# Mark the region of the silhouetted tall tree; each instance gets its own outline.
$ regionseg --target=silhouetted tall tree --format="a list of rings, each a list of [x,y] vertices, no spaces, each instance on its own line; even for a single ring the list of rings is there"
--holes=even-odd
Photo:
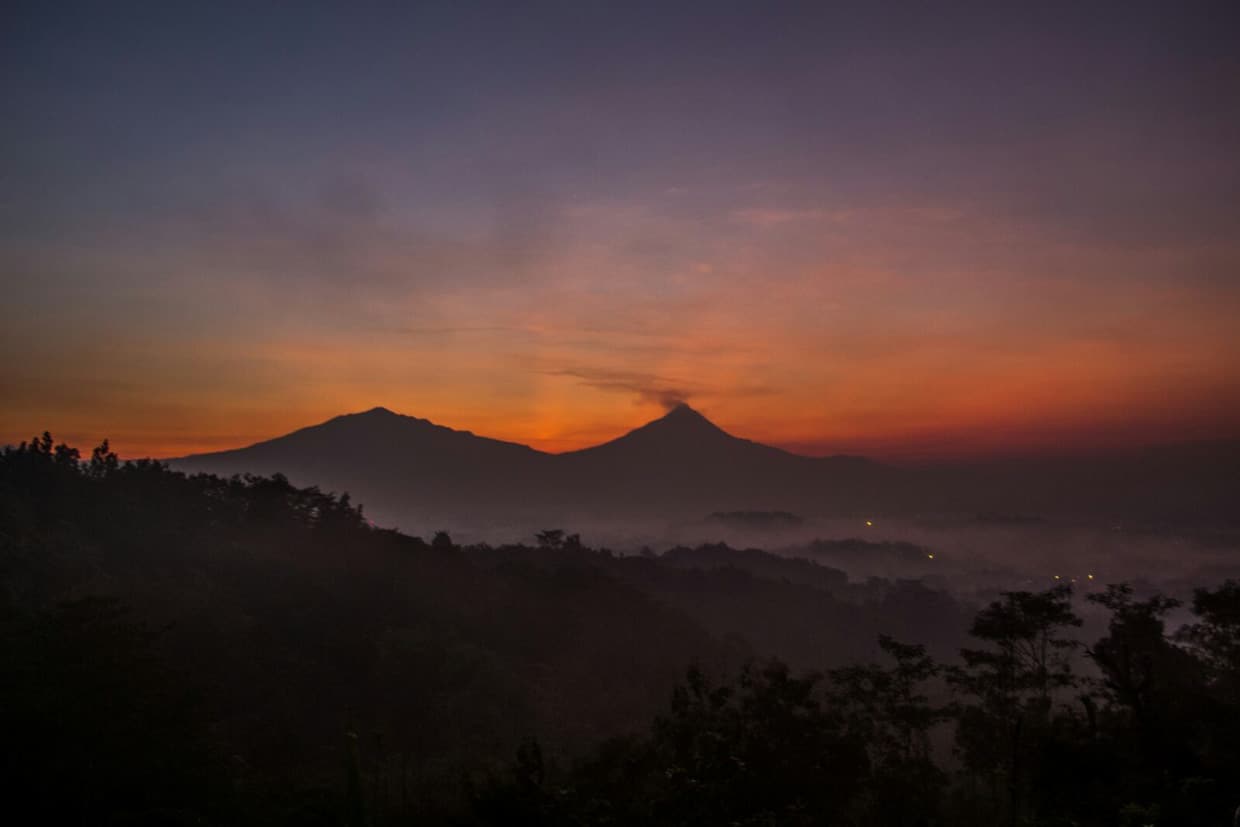
[[[1055,694],[1077,683],[1071,668],[1071,654],[1080,644],[1064,634],[1068,629],[1082,625],[1071,606],[1071,588],[1065,584],[1042,593],[1006,592],[978,614],[970,630],[972,635],[991,646],[984,649],[961,649],[962,666],[948,671],[948,680],[967,700],[959,709],[956,737],[957,749],[967,769],[989,782],[995,807],[993,815],[997,823],[1016,823],[1026,818],[1035,805],[1030,799],[1031,765],[1041,740],[1049,731]]]
[[[879,639],[880,649],[895,662],[891,667],[869,664],[832,670],[828,696],[833,708],[844,716],[845,728],[855,741],[865,745],[873,772],[859,807],[866,823],[893,825],[924,825],[937,814],[947,778],[931,758],[931,729],[946,718],[946,711],[932,704],[927,694],[928,686],[942,670],[927,654],[924,646],[901,643],[883,634]]]

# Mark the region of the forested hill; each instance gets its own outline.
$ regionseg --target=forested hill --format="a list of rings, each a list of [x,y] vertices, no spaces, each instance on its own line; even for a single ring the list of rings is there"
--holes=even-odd
[[[26,757],[8,779],[54,811],[71,805],[64,788],[89,789],[89,807],[171,806],[186,786],[227,782],[265,801],[337,788],[349,731],[365,734],[400,770],[407,796],[458,791],[461,771],[508,760],[524,736],[536,734],[549,749],[569,754],[598,739],[643,730],[689,664],[717,673],[757,654],[777,654],[805,667],[847,663],[875,652],[877,633],[930,630],[946,597],[914,585],[845,589],[842,573],[757,552],[759,565],[693,566],[676,553],[666,558],[618,557],[551,530],[534,545],[459,547],[444,533],[427,540],[373,527],[349,497],[293,486],[281,476],[226,478],[178,473],[154,461],[121,462],[104,445],[87,458],[46,436],[0,455],[0,543],[5,655],[14,668],[5,709]],[[953,609],[941,621],[940,650],[948,650],[963,632],[964,614]],[[178,777],[147,784],[140,778],[152,762]]]
[[[0,722],[6,737],[2,792],[10,813],[36,813],[41,823],[156,824],[394,824],[697,825],[701,824],[1208,825],[1230,818],[1240,757],[1240,582],[1196,591],[1193,622],[1173,638],[1163,620],[1177,602],[1116,585],[1089,597],[1110,615],[1105,636],[1084,646],[1068,585],[1042,593],[1009,592],[977,612],[915,581],[854,583],[820,563],[716,546],[621,558],[556,529],[541,532],[533,545],[459,547],[442,532],[428,541],[373,527],[347,496],[294,487],[281,477],[187,476],[150,461],[120,463],[104,444],[88,458],[46,436],[0,453]]]
[[[459,787],[460,771],[510,757],[523,737],[535,733],[566,749],[644,726],[689,662],[721,666],[725,649],[697,624],[629,586],[589,568],[544,569],[520,562],[478,565],[444,534],[429,542],[372,527],[346,497],[293,487],[281,478],[226,479],[178,474],[152,462],[120,463],[103,448],[81,464],[75,451],[44,439],[0,457],[0,570],[3,586],[4,723],[12,765],[5,779],[51,821],[77,806],[104,813],[222,802],[209,784],[224,783],[274,807],[339,788],[350,730],[405,768],[405,795]]]

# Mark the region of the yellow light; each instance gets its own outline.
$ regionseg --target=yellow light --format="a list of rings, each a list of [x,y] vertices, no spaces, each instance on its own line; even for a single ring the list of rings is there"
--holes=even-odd
[[[866,523],[867,526],[872,526],[873,524],[873,522],[869,520],[867,520]]]
[[[932,553],[928,553],[927,555],[928,559],[934,559],[934,554]]]
[[[1061,579],[1060,575],[1054,575],[1054,579],[1056,580],[1060,580]]]
[[[1087,576],[1089,580],[1093,580],[1094,579],[1094,575],[1091,573],[1087,575]]]

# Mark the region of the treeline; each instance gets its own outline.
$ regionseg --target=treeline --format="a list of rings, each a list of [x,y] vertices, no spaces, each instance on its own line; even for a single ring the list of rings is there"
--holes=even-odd
[[[86,458],[46,436],[0,453],[0,724],[6,740],[0,779],[6,801],[48,823],[108,823],[121,817],[260,824],[332,822],[345,810],[349,757],[357,752],[360,772],[390,780],[388,808],[429,821],[460,809],[462,772],[502,765],[529,734],[538,733],[553,751],[579,751],[599,738],[641,728],[660,707],[686,664],[696,659],[720,667],[745,655],[722,644],[683,614],[590,567],[550,569],[520,561],[479,564],[443,534],[428,541],[374,528],[346,497],[293,486],[281,478],[186,476],[149,461],[121,463],[103,446]]]
[[[1010,592],[978,613],[970,630],[976,643],[951,664],[938,663],[920,646],[880,638],[887,662],[797,675],[779,661],[747,664],[733,680],[715,683],[693,668],[645,737],[612,740],[566,771],[547,766],[536,743],[525,744],[509,773],[474,793],[475,811],[489,824],[598,825],[1099,825],[1227,825],[1240,815],[1240,582],[1229,581],[1216,589],[1197,589],[1191,605],[1196,619],[1169,638],[1164,617],[1178,602],[1158,595],[1139,601],[1125,584],[1087,597],[1110,612],[1108,634],[1086,648],[1070,632],[1079,625],[1069,585],[1039,593]],[[1083,676],[1073,667],[1079,649],[1096,668],[1096,676]],[[951,750],[935,756],[935,734],[950,736]]]
[[[1197,593],[1194,623],[1169,638],[1164,619],[1175,602],[1115,587],[1093,598],[1112,615],[1107,636],[1082,647],[1067,590],[1011,594],[978,614],[916,581],[851,583],[827,566],[719,546],[621,558],[557,530],[542,533],[534,545],[459,547],[444,533],[428,541],[372,527],[350,499],[274,478],[187,476],[150,461],[120,463],[104,444],[88,457],[45,436],[0,453],[0,719],[6,738],[3,791],[9,810],[52,823],[321,824],[1215,824],[1236,802],[1240,585]]]

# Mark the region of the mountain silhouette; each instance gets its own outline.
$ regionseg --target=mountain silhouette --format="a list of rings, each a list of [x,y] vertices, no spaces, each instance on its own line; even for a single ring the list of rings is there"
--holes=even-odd
[[[472,504],[487,512],[497,502],[512,510],[538,504],[523,495],[544,489],[550,477],[546,468],[552,457],[523,445],[486,438],[378,407],[361,413],[349,414],[244,448],[185,457],[170,461],[175,469],[225,475],[248,473],[268,475],[281,472],[297,485],[316,485],[324,490],[349,493],[381,523],[406,525],[456,513]]]
[[[698,519],[715,512],[783,511],[809,516],[980,514],[1058,515],[1072,519],[1168,520],[1220,519],[1236,525],[1233,493],[1240,456],[1235,444],[1179,447],[1112,457],[1013,460],[899,468],[854,456],[806,457],[729,434],[690,406],[682,403],[661,417],[604,444],[561,454],[545,453],[520,444],[482,437],[381,408],[350,414],[243,448],[168,460],[173,467],[186,472],[284,474],[295,484],[351,494],[377,523],[422,531],[451,526],[540,528],[594,518]]]
[[[836,508],[851,506],[881,468],[877,463],[854,457],[811,458],[731,435],[683,402],[664,416],[607,443],[561,455],[561,462],[579,478],[594,479],[612,503],[653,509],[661,502],[674,502],[695,511],[764,508],[800,509],[828,504]]]
[[[700,451],[712,452],[741,449],[749,450],[740,446],[751,446],[764,452],[787,453],[773,448],[732,436],[685,403],[680,403],[662,417],[637,428],[618,438],[594,447],[571,452],[567,456],[590,454],[594,456],[666,456],[666,452],[681,453]]]
[[[379,521],[407,525],[437,518],[516,519],[526,515],[611,514],[630,512],[698,515],[709,511],[769,507],[793,508],[817,501],[831,491],[845,490],[843,482],[859,483],[881,466],[855,457],[808,458],[728,434],[690,406],[681,403],[663,416],[605,444],[563,454],[548,454],[523,445],[482,437],[381,408],[349,414],[248,447],[170,460],[175,468],[191,472],[283,474],[298,485],[316,485],[325,490],[348,491]]]

